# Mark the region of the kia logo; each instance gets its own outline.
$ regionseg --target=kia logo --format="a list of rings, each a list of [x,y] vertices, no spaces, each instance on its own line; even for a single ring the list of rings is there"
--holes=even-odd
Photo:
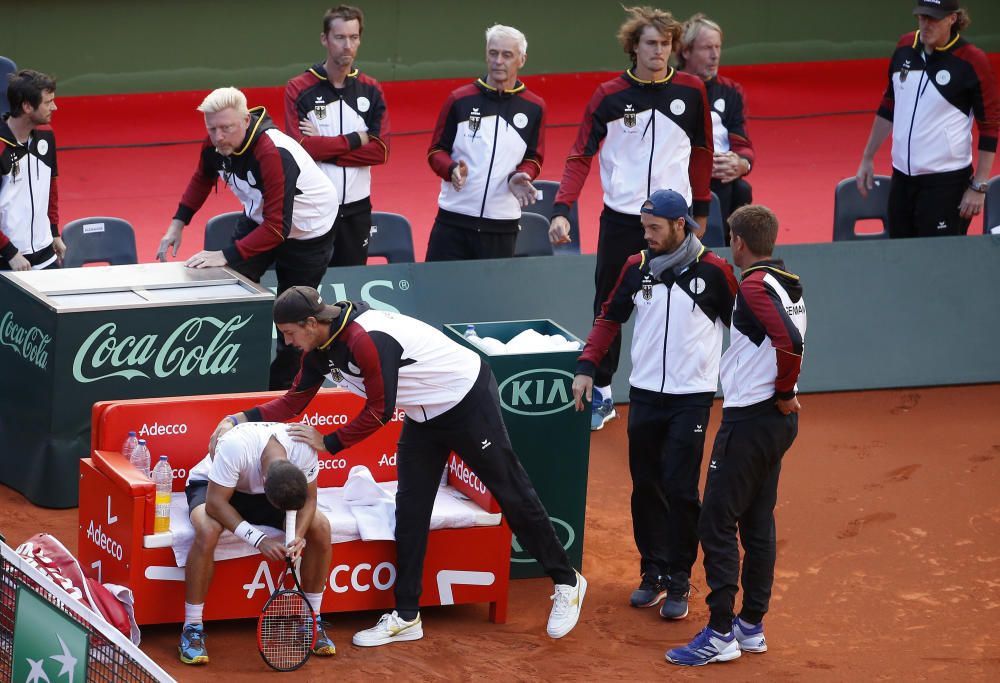
[[[554,414],[570,408],[574,405],[572,389],[573,374],[567,371],[548,368],[527,370],[513,375],[499,385],[500,400],[504,408],[513,413],[528,416],[540,416]]]

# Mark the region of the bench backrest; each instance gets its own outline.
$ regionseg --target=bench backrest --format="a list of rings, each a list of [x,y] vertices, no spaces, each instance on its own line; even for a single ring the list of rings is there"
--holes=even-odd
[[[281,395],[281,391],[254,393],[109,401],[95,404],[92,413],[92,449],[119,451],[129,430],[135,430],[139,438],[146,438],[153,464],[162,453],[166,455],[174,471],[174,491],[183,491],[189,470],[207,455],[209,437],[224,416],[242,411]],[[319,487],[343,486],[352,466],[362,464],[370,469],[376,481],[391,481],[396,479],[395,453],[402,424],[402,413],[398,411],[393,420],[360,444],[332,455],[324,451],[319,454]],[[307,409],[296,421],[309,423],[325,434],[343,426],[362,410],[364,400],[346,391],[338,389],[322,389]]]

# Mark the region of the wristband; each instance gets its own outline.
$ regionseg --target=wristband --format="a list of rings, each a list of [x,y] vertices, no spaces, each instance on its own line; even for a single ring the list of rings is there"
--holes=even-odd
[[[225,419],[227,419],[231,421],[234,427],[239,425],[239,423],[237,419],[232,415],[228,415]]]
[[[233,533],[238,537],[256,549],[267,535],[248,522],[244,520],[236,528]]]

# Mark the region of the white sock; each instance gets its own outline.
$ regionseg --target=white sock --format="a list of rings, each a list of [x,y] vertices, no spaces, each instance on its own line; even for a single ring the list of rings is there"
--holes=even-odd
[[[193,604],[185,602],[185,617],[184,626],[191,624],[203,624],[203,611],[204,603],[198,604]]]
[[[597,387],[597,388],[601,395],[603,399],[611,399],[613,398],[611,385],[610,384],[604,387]]]
[[[306,592],[305,595],[311,608],[316,615],[320,615],[321,601],[322,603],[323,592],[313,593]]]

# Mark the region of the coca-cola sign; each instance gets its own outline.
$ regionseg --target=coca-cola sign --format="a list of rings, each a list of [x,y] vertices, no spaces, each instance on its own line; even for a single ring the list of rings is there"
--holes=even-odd
[[[15,322],[12,311],[7,311],[0,322],[0,345],[7,346],[25,360],[43,370],[47,369],[48,357],[48,346],[52,338],[36,326],[24,327]]]
[[[118,325],[112,321],[96,328],[81,345],[73,361],[73,376],[79,383],[90,383],[114,377],[129,379],[155,377],[161,379],[175,375],[183,377],[193,374],[204,376],[234,372],[238,361],[241,344],[232,340],[234,334],[248,324],[253,316],[237,316],[224,320],[211,316],[202,316],[189,319],[167,334],[155,334],[118,336]]]

